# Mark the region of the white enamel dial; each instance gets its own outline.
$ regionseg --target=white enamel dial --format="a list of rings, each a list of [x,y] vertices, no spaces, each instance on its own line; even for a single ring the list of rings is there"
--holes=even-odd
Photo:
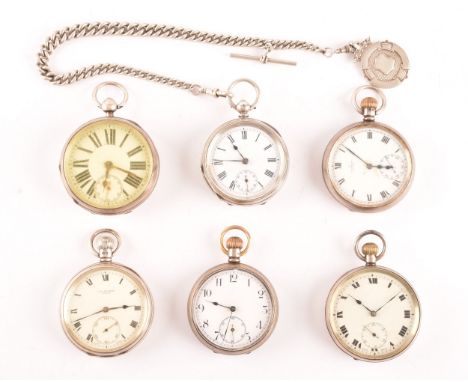
[[[245,120],[239,119],[234,125],[223,128],[210,138],[205,149],[203,164],[204,175],[212,189],[219,195],[229,202],[241,204],[252,204],[264,201],[279,189],[286,175],[287,167],[287,151],[281,138],[274,129],[259,121]]]
[[[418,329],[420,316],[419,302],[413,289],[401,276],[387,269],[379,267],[365,267],[346,275],[336,285],[329,297],[327,304],[327,318],[330,331],[336,342],[347,352],[356,358],[374,361],[388,359],[397,355],[407,348],[414,338]]]
[[[413,164],[410,150],[405,141],[396,132],[381,124],[375,123],[371,124],[367,123],[348,130],[336,138],[324,163],[329,182],[328,186],[339,198],[355,206],[365,208],[374,208],[389,205],[397,199],[404,193],[410,182],[412,174]]]
[[[99,355],[112,355],[121,353],[129,348],[139,341],[149,327],[152,315],[152,301],[148,291],[142,280],[134,273],[127,268],[115,265],[97,265],[89,268],[81,272],[70,284],[65,291],[62,304],[62,318],[65,331],[74,344],[86,352]]]
[[[190,305],[192,325],[195,329],[197,334],[215,350],[220,350],[226,352],[247,352],[255,347],[269,336],[276,322],[276,296],[272,296],[272,287],[268,286],[250,270],[230,268],[213,273],[201,281],[194,291]]]

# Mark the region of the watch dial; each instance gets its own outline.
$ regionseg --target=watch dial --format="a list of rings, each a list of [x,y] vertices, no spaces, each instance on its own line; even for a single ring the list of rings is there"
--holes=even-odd
[[[377,207],[389,204],[403,193],[410,182],[412,173],[412,159],[408,146],[397,133],[381,125],[375,124],[366,124],[366,126],[360,126],[350,129],[339,137],[332,147],[328,158],[327,169],[333,189],[338,193],[340,197],[358,207]]]
[[[327,302],[328,322],[331,334],[343,349],[354,357],[369,360],[383,360],[394,357],[407,348],[416,335],[419,325],[420,313],[419,302],[413,289],[401,276],[389,270],[379,267],[368,267],[349,273],[340,280],[332,291]]]
[[[65,292],[62,307],[62,313],[64,329],[71,340],[84,351],[95,354],[110,355],[125,351],[138,342],[148,329],[151,321],[152,313],[152,301],[148,291],[142,280],[134,273],[123,267],[110,266],[94,266],[82,272],[74,279]]]
[[[199,335],[213,347],[228,352],[247,352],[266,339],[272,331],[276,321],[276,298],[270,295],[272,289],[264,284],[259,278],[249,271],[238,269],[227,269],[216,272],[203,281],[195,291],[193,298],[190,302],[193,324]]]
[[[122,209],[138,201],[153,188],[158,174],[154,171],[154,166],[158,166],[157,155],[151,142],[137,126],[126,120],[115,118],[102,118],[86,124],[73,135],[65,149],[62,166],[63,174],[69,189],[74,196],[88,207],[103,210],[111,210]]]
[[[213,185],[217,193],[227,195],[231,200],[246,201],[261,199],[265,196],[271,196],[280,186],[286,174],[287,164],[286,150],[279,135],[271,128],[260,128],[254,124],[240,122],[216,135],[209,144],[204,166]]]

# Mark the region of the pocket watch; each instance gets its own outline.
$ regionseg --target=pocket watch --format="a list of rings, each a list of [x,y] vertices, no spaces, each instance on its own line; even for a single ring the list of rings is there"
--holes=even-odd
[[[192,331],[201,342],[216,353],[236,355],[249,353],[263,344],[271,335],[277,322],[278,316],[278,300],[273,287],[267,278],[253,267],[240,263],[240,259],[248,250],[251,237],[245,228],[238,226],[230,226],[225,229],[221,236],[221,249],[228,257],[228,263],[223,264],[213,267],[200,276],[191,291],[188,301],[188,318]],[[231,236],[225,241],[225,235],[234,230],[242,231],[247,239],[246,244],[239,236]]]
[[[393,270],[376,265],[377,261],[385,255],[386,245],[383,235],[376,231],[370,230],[359,234],[355,244],[355,253],[366,265],[352,270],[343,275],[335,284],[330,291],[326,304],[326,322],[328,330],[332,338],[339,348],[355,359],[374,362],[388,360],[398,356],[408,348],[416,337],[420,324],[421,311],[419,301],[415,291],[407,280]],[[381,249],[377,243],[371,241],[361,245],[362,238],[369,236],[379,237],[382,244]]]
[[[100,84],[94,89],[93,97],[99,107],[106,113],[105,117],[95,119],[87,122],[74,132],[63,149],[60,167],[63,181],[68,192],[76,203],[92,212],[102,214],[116,214],[129,212],[143,202],[150,195],[156,184],[159,171],[159,160],[157,152],[150,138],[144,130],[134,122],[127,119],[115,117],[114,112],[123,107],[128,98],[127,90],[121,85],[115,82],[105,82]],[[119,89],[123,94],[123,100],[118,104],[112,97],[99,101],[98,92],[107,86]]]
[[[258,101],[260,92],[257,84],[249,79],[240,79],[233,82],[228,89],[227,95],[231,107],[239,112],[239,118],[227,122],[218,127],[208,138],[203,151],[201,168],[205,179],[211,189],[223,200],[230,204],[243,205],[263,204],[280,189],[287,175],[289,158],[286,146],[281,136],[275,128],[260,120],[249,118],[248,113],[255,108]],[[243,99],[239,100],[234,100],[233,89],[240,84],[250,84],[256,92],[255,100],[251,103]]]
[[[322,165],[322,169],[324,180],[329,191],[337,200],[351,210],[363,212],[375,212],[389,208],[401,200],[408,190],[412,181],[414,173],[414,160],[412,152],[408,143],[398,132],[389,126],[375,121],[375,115],[385,107],[386,101],[384,94],[378,89],[370,86],[364,86],[357,89],[354,94],[354,103],[356,108],[364,117],[363,121],[349,125],[337,133],[329,143],[324,154]],[[363,98],[358,106],[357,96],[360,92],[367,89],[374,91],[380,98],[380,102],[374,97]]]
[[[149,290],[145,283],[138,274],[128,267],[111,262],[113,257],[120,244],[120,238],[115,231],[108,229],[101,229],[92,234],[91,245],[100,262],[83,269],[68,284],[63,295],[61,305],[61,316],[62,326],[69,340],[81,350],[91,355],[102,356],[115,356],[126,352],[136,345],[146,334],[152,322],[153,310],[153,301]]]

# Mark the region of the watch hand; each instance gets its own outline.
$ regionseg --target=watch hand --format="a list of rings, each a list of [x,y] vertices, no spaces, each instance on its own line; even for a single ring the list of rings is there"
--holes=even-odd
[[[379,339],[379,336],[368,328],[369,327],[365,326],[364,329],[368,331],[372,334],[372,336],[378,339]]]
[[[246,161],[243,159],[236,160],[234,159],[213,159],[213,162],[217,161],[222,162],[240,162],[244,163]]]
[[[229,326],[232,316],[232,312],[233,313],[231,310],[231,314],[230,314],[228,322],[226,328],[223,338],[223,342],[224,341],[228,330]]]
[[[110,307],[105,307],[102,309],[98,311],[88,315],[72,321],[72,323],[80,321],[84,319],[100,313],[105,313],[111,310],[122,309],[126,309],[130,307],[134,307],[136,305],[121,305],[123,306],[119,306],[108,308]]]
[[[233,145],[234,150],[236,150],[242,158],[242,163],[244,164],[248,164],[249,161],[248,158],[244,157],[240,151],[239,150],[238,146],[234,144]]]
[[[118,323],[116,320],[112,325],[104,329],[103,332],[104,333],[108,332],[111,328],[117,325]]]
[[[236,307],[234,306],[229,306],[223,305],[219,303],[214,301],[210,301],[206,300],[208,302],[216,306],[220,306],[228,309],[232,312],[235,312],[236,311]]]
[[[398,293],[388,300],[388,301],[375,311],[376,314],[379,311],[390,302],[396,298],[400,293],[400,292]]]
[[[357,304],[362,306],[371,313],[372,317],[373,315],[374,317],[376,312],[370,309],[365,305],[363,304],[361,300],[357,299],[354,297],[350,295],[347,295],[350,297],[355,300]]]
[[[353,151],[346,146],[342,146],[346,149],[353,155],[365,164],[368,169],[372,168],[373,167],[372,164],[369,163],[364,160]]]

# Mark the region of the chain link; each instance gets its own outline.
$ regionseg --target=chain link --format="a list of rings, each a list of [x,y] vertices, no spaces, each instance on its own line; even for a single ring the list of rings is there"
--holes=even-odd
[[[203,32],[177,27],[159,24],[121,23],[98,22],[94,23],[79,24],[59,30],[48,37],[38,53],[38,65],[40,73],[46,80],[58,85],[68,85],[92,77],[108,73],[126,75],[191,91],[194,95],[207,94],[217,97],[226,96],[225,92],[218,89],[209,89],[196,84],[124,65],[106,63],[84,67],[71,72],[63,73],[56,73],[49,67],[49,61],[54,51],[61,45],[70,40],[93,36],[122,36],[159,37],[200,42],[211,44],[239,47],[262,48],[268,50],[304,50],[330,56],[334,54],[347,53],[355,54],[363,46],[368,43],[368,39],[359,42],[351,43],[335,50],[328,48],[322,48],[312,43],[298,40],[278,40],[250,37],[243,37]]]

